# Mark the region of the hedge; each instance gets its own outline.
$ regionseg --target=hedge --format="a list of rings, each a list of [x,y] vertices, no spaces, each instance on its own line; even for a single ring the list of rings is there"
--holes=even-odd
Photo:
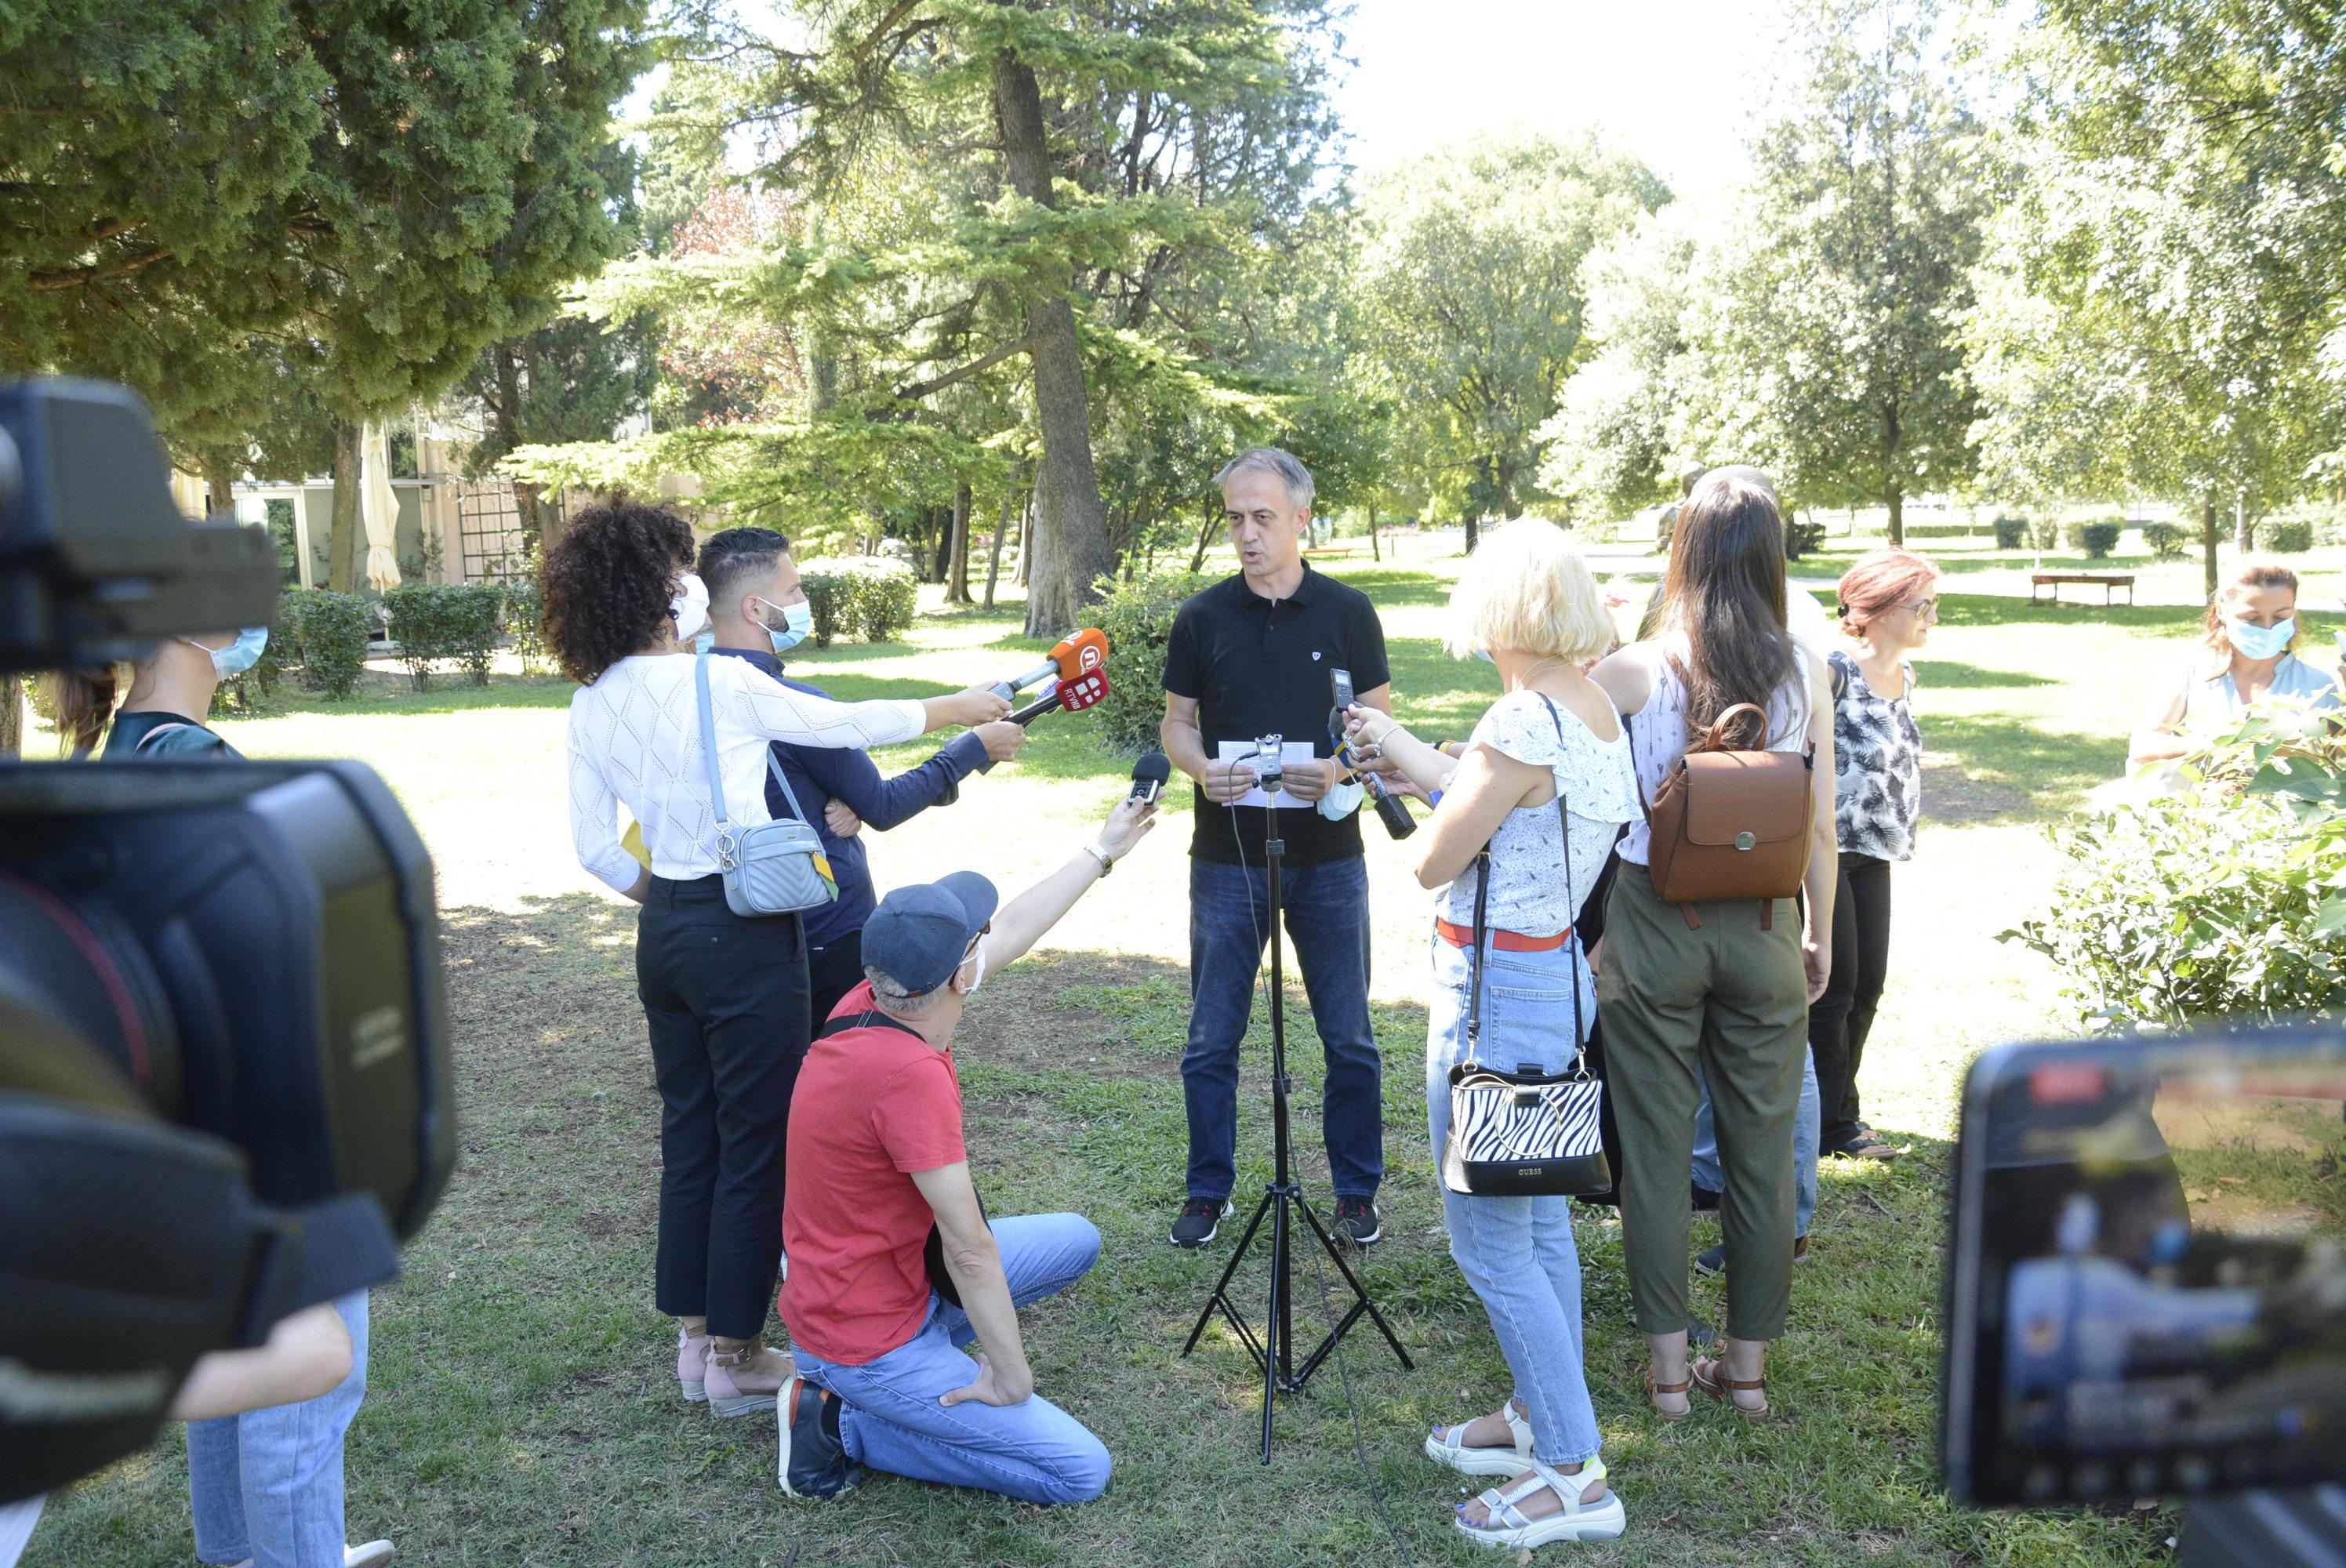
[[[1171,626],[1179,605],[1211,581],[1207,576],[1169,570],[1143,575],[1128,584],[1099,580],[1105,597],[1095,606],[1093,622],[1108,638],[1111,651],[1106,665],[1110,685],[1109,695],[1094,709],[1102,743],[1127,757],[1158,748],[1164,708],[1162,681]]]
[[[2026,547],[2030,535],[2030,525],[2025,518],[1999,515],[1994,519],[1993,526],[1995,547],[2000,550],[2015,550]]]
[[[555,662],[545,639],[542,622],[542,592],[534,562],[526,572],[502,582],[504,629],[525,671],[543,672],[552,668]]]
[[[347,698],[356,690],[377,622],[371,603],[358,595],[314,588],[290,596],[294,604],[288,618],[300,660],[301,685],[336,700]]]
[[[2178,524],[2169,523],[2150,523],[2141,525],[2139,532],[2146,546],[2156,558],[2164,560],[2180,556],[2191,540],[2191,532]]]
[[[2074,522],[2064,525],[2061,531],[2063,542],[2070,550],[2081,552],[2088,557],[2097,559],[2108,556],[2116,546],[2126,524],[2120,519],[2091,522]]]
[[[917,608],[918,580],[912,569],[897,561],[882,557],[848,557],[811,561],[801,567],[801,579],[814,619],[813,640],[816,647],[828,647],[835,637],[855,636],[870,642],[887,642],[911,626]]]
[[[2262,548],[2275,553],[2296,554],[2310,550],[2315,543],[2313,522],[2307,518],[2290,518],[2268,522],[2262,531]]]
[[[393,588],[382,596],[389,614],[389,630],[417,691],[427,689],[434,662],[443,659],[457,659],[477,685],[485,687],[504,622],[504,592],[494,583],[451,585],[415,582]]]
[[[1810,521],[1788,521],[1785,552],[1788,559],[1798,560],[1807,554],[1817,549],[1822,545],[1825,535],[1825,526],[1821,523]]]

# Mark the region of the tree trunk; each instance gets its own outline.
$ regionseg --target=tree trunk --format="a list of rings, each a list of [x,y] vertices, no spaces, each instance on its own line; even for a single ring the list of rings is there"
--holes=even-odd
[[[1377,508],[1372,502],[1369,507],[1369,525],[1372,543],[1373,558],[1382,562],[1381,542],[1378,528]]]
[[[366,552],[360,503],[362,428],[358,423],[337,419],[332,423],[335,446],[332,471],[332,491],[329,547],[329,587],[337,592],[353,592],[363,584],[363,566]]]
[[[969,585],[970,517],[973,498],[970,485],[964,481],[957,485],[954,505],[946,599],[949,604],[968,605],[974,602]]]
[[[1042,286],[1027,293],[1025,302],[1036,407],[1043,445],[1036,486],[1034,565],[1029,568],[1025,630],[1029,636],[1059,636],[1095,597],[1093,584],[1115,566],[1089,441],[1086,391],[1071,304],[1063,293]],[[1006,179],[1024,198],[1045,209],[1055,208],[1050,159],[1038,84],[1034,71],[1006,49],[995,56],[991,73]]]
[[[2244,555],[2254,551],[2255,523],[2247,508],[2245,491],[2236,495],[2235,509],[2234,543],[2237,551]]]
[[[2212,603],[2218,590],[2218,557],[2219,536],[2217,505],[2212,494],[2204,499],[2201,532],[2204,586],[2207,598]]]
[[[1886,541],[1888,546],[1900,549],[1904,544],[1903,517],[1903,488],[1893,485],[1887,498],[1888,517]]]
[[[1479,516],[1469,514],[1463,518],[1464,553],[1471,555],[1479,543]]]
[[[207,492],[206,511],[208,516],[233,514],[233,485],[241,464],[241,453],[234,447],[206,451],[201,456],[202,474]]]
[[[16,673],[0,677],[0,756],[15,757],[21,755],[25,704],[24,677]]]
[[[1188,567],[1190,574],[1196,574],[1200,572],[1217,524],[1221,522],[1223,514],[1218,509],[1209,505],[1207,517],[1201,526]]]
[[[1030,581],[1029,569],[1033,555],[1036,505],[1036,492],[1030,488],[1022,515],[1019,560],[1014,580],[1015,585],[1023,588],[1028,586]]]
[[[933,533],[923,539],[923,547],[928,565],[925,581],[935,584],[945,584],[954,544],[954,516],[952,508],[941,506],[933,513],[931,518]]]
[[[990,611],[994,606],[1002,550],[1015,496],[1015,491],[1005,493],[989,549],[989,561],[983,606]]]

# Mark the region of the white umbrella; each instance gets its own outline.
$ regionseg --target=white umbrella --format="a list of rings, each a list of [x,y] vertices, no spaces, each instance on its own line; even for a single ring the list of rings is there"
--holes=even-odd
[[[397,505],[391,481],[386,427],[381,423],[370,422],[363,427],[361,473],[360,502],[361,517],[368,546],[364,575],[368,584],[379,591],[397,586],[402,579],[394,554]]]

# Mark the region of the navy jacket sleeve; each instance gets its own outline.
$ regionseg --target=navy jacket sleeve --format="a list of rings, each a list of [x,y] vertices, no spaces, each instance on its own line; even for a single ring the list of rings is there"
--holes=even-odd
[[[868,825],[879,830],[890,830],[932,806],[951,802],[957,797],[959,781],[988,759],[983,742],[972,732],[960,737],[914,769],[885,779],[865,751],[851,748],[794,747],[796,759],[832,799],[843,803]]]

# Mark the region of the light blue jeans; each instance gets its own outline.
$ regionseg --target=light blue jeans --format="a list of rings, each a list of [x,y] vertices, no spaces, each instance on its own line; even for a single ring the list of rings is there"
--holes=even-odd
[[[332,1303],[347,1326],[353,1349],[353,1369],[339,1386],[317,1399],[187,1424],[186,1434],[191,1507],[198,1558],[209,1564],[252,1563],[255,1568],[341,1568],[345,1549],[343,1439],[365,1393],[368,1347],[368,1294],[361,1289]]]
[[[1812,1050],[1804,1055],[1802,1081],[1793,1132],[1796,1212],[1795,1238],[1807,1237],[1818,1198],[1818,1165],[1820,1155],[1820,1090]],[[1711,1104],[1707,1085],[1701,1085],[1692,1154],[1692,1180],[1708,1191],[1718,1192],[1723,1189],[1724,1178],[1719,1158]]]
[[[1484,1307],[1532,1430],[1535,1457],[1550,1465],[1576,1464],[1594,1458],[1602,1445],[1584,1369],[1580,1276],[1567,1197],[1472,1196],[1443,1188],[1443,1201],[1452,1255]],[[1548,1073],[1564,1069],[1575,1056],[1573,987],[1580,988],[1580,1018],[1593,1021],[1596,1004],[1588,971],[1576,942],[1544,953],[1485,950],[1479,1060],[1503,1071],[1531,1064]],[[1429,1130],[1438,1171],[1450,1119],[1449,1071],[1465,1056],[1470,953],[1436,935],[1432,942],[1433,979],[1426,1060]]]
[[[861,1366],[832,1363],[798,1349],[791,1353],[801,1374],[840,1398],[842,1439],[849,1458],[881,1471],[924,1481],[984,1490],[1038,1503],[1064,1504],[1087,1502],[1102,1494],[1109,1479],[1111,1459],[1104,1444],[1076,1420],[1038,1395],[1009,1408],[968,1401],[945,1408],[939,1398],[976,1380],[979,1368],[963,1350],[976,1339],[964,1312],[933,1295],[930,1312],[921,1329],[902,1345]],[[1102,1243],[1095,1227],[1081,1216],[1065,1213],[1003,1218],[991,1221],[1014,1302],[1020,1307],[1054,1294],[1080,1279],[1096,1262]]]

